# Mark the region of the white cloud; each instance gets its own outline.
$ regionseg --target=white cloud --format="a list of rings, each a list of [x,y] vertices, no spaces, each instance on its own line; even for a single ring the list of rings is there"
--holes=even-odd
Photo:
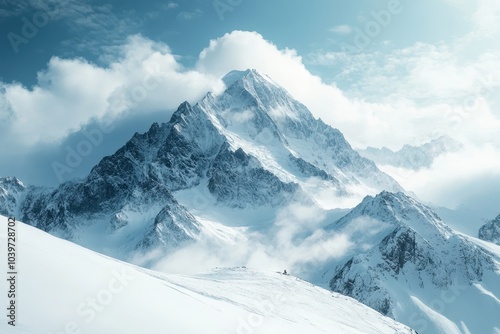
[[[106,99],[115,87],[112,83],[119,80],[113,77],[112,73],[94,66],[82,60],[75,60],[69,61],[56,58],[51,58],[47,71],[39,73],[39,85],[30,90],[18,84],[7,85],[5,91],[5,98],[13,112],[13,117],[11,121],[11,132],[22,141],[32,143],[42,140],[55,140],[63,137],[68,131],[77,129],[83,123],[90,118],[102,115],[106,107]]]
[[[108,66],[100,67],[80,59],[52,58],[45,71],[39,73],[38,84],[30,89],[16,83],[0,84],[0,118],[7,121],[3,123],[2,141],[11,136],[18,138],[19,143],[29,146],[42,141],[58,141],[91,120],[107,117],[119,117],[126,112],[139,113],[176,108],[184,99],[194,103],[208,91],[219,90],[222,84],[219,79],[229,71],[254,68],[268,75],[284,87],[297,99],[309,107],[313,114],[342,131],[354,146],[385,146],[396,149],[407,143],[417,145],[443,134],[447,134],[468,144],[482,145],[499,142],[497,134],[500,129],[500,122],[488,98],[497,93],[500,82],[498,52],[492,50],[477,57],[474,62],[462,62],[456,48],[444,45],[417,44],[386,55],[382,62],[374,54],[359,54],[350,61],[347,54],[338,53],[325,56],[324,61],[347,63],[345,75],[366,74],[357,78],[359,91],[368,93],[385,86],[391,91],[386,98],[368,101],[363,96],[344,92],[334,84],[327,84],[308,70],[295,50],[279,48],[255,32],[234,31],[212,41],[201,53],[193,69],[183,69],[167,46],[139,36],[133,36],[113,54]],[[20,149],[2,146],[0,154]]]
[[[322,209],[299,203],[294,204],[282,209],[277,212],[275,219],[259,232],[250,232],[233,244],[222,243],[212,240],[204,239],[171,254],[160,256],[153,251],[160,261],[155,265],[156,270],[172,273],[195,273],[215,267],[226,267],[241,266],[256,267],[266,270],[282,270],[286,268],[289,272],[299,276],[306,277],[312,273],[308,271],[309,266],[313,264],[317,265],[342,257],[355,246],[355,241],[347,234],[330,232],[320,229],[320,226],[330,222]],[[136,257],[135,263],[142,264],[143,259]]]
[[[443,0],[446,2],[462,11],[465,18],[474,24],[474,29],[471,33],[477,37],[481,36],[486,37],[494,36],[500,34],[500,3],[495,0]]]
[[[43,141],[58,141],[65,137],[69,132],[77,130],[91,119],[100,119],[104,117],[118,117],[122,112],[140,109],[140,113],[164,109],[174,109],[185,100],[195,102],[208,91],[212,90],[222,83],[216,78],[185,69],[177,62],[167,46],[136,35],[129,38],[127,44],[121,47],[119,57],[106,68],[99,67],[81,59],[62,59],[55,57],[51,59],[46,70],[38,73],[38,84],[31,89],[16,83],[4,84],[0,97],[0,103],[3,107],[1,114],[3,119],[9,114],[8,131],[2,136],[16,136],[18,141],[28,145]]]
[[[471,97],[482,96],[493,90],[500,88],[500,74],[497,69],[500,65],[500,51],[489,50],[479,54],[476,59],[464,61],[459,49],[442,44],[436,45],[421,43],[417,43],[409,47],[395,50],[389,53],[376,52],[365,54],[349,54],[342,52],[315,53],[310,55],[311,63],[318,65],[328,66],[342,69],[336,77],[336,81],[340,82],[349,95],[374,101],[390,102],[405,99],[410,99],[421,104],[429,105],[444,102],[454,106],[468,103]]]
[[[174,2],[170,2],[165,5],[164,4],[164,8],[168,10],[178,8],[179,6],[179,4]]]
[[[462,205],[469,205],[476,206],[475,211],[485,210],[497,212],[499,208],[486,208],[481,205],[487,206],[500,196],[500,145],[487,144],[480,147],[468,145],[461,151],[440,156],[433,163],[431,167],[415,171],[388,166],[381,166],[382,169],[394,177],[404,187],[415,192],[421,200],[450,208],[456,208]]]
[[[342,93],[339,89],[332,85],[325,85],[320,78],[310,73],[303,64],[302,59],[295,50],[287,49],[280,50],[273,44],[265,39],[259,34],[255,32],[234,31],[210,42],[209,46],[201,52],[196,67],[198,71],[218,76],[222,76],[232,70],[242,70],[253,68],[268,75],[274,80],[285,88],[297,99],[308,106],[312,112],[333,124],[335,114],[339,116],[341,112],[345,117],[350,118],[348,114],[353,104]]]
[[[444,133],[456,138],[456,132],[479,135],[482,140],[491,135],[498,129],[498,120],[485,102],[483,95],[496,87],[493,83],[500,80],[489,77],[496,58],[491,54],[484,54],[475,65],[459,66],[453,58],[450,62],[451,52],[447,47],[438,47],[420,44],[395,52],[389,59],[384,67],[377,69],[375,60],[368,55],[360,55],[352,60],[351,72],[364,71],[370,74],[365,78],[360,78],[360,92],[385,86],[394,89],[395,93],[376,102],[367,102],[363,96],[348,98],[337,86],[324,83],[320,78],[311,74],[305,67],[300,56],[293,50],[286,49],[280,50],[257,33],[236,31],[210,42],[209,46],[201,52],[196,68],[201,72],[221,76],[233,69],[255,68],[268,75],[284,87],[296,98],[307,106],[315,116],[340,129],[351,143],[357,146],[386,146],[392,148],[400,148],[405,143],[420,144]],[[398,76],[396,69],[405,66],[407,75]],[[417,102],[425,97],[429,102],[422,106]],[[460,96],[455,104],[449,103],[450,98]],[[476,127],[479,124],[487,125],[487,129]],[[487,86],[485,82],[492,83]]]
[[[353,29],[350,25],[339,25],[331,28],[330,31],[338,34],[345,35],[352,33]]]
[[[180,19],[187,20],[191,20],[202,16],[203,12],[202,10],[198,9],[196,9],[196,10],[188,12],[183,11],[178,14],[178,18]]]
[[[462,61],[459,46],[435,45],[420,43],[387,55],[360,54],[348,59],[350,55],[337,53],[326,57],[338,61],[350,61],[346,75],[362,72],[366,75],[358,77],[359,96],[350,92],[348,96],[336,86],[324,83],[305,68],[301,57],[293,50],[280,50],[257,33],[237,31],[210,42],[209,47],[202,51],[196,68],[201,72],[222,75],[232,69],[255,68],[271,77],[307,106],[318,117],[342,131],[354,146],[386,146],[397,150],[405,143],[418,145],[445,134],[457,139],[482,153],[461,154],[448,163],[439,163],[426,174],[414,175],[411,182],[401,182],[406,189],[414,191],[425,200],[432,201],[437,204],[452,206],[467,200],[465,188],[458,192],[457,184],[466,184],[473,179],[480,180],[482,176],[491,175],[500,181],[500,176],[491,173],[497,165],[487,161],[496,161],[500,156],[500,149],[483,149],[490,144],[500,145],[500,140],[497,135],[500,130],[499,110],[492,109],[491,97],[495,96],[500,88],[500,58],[495,50],[482,53],[473,61]],[[383,88],[387,93],[386,97],[367,101],[362,95]],[[486,171],[483,167],[472,168],[476,162],[487,167]],[[451,172],[459,167],[460,173]],[[464,166],[471,167],[466,171]]]

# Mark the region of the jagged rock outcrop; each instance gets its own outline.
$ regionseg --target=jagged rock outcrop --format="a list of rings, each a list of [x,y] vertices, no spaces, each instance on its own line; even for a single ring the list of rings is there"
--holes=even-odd
[[[478,237],[483,240],[487,241],[500,245],[500,216],[499,214],[496,218],[482,226],[479,230]]]

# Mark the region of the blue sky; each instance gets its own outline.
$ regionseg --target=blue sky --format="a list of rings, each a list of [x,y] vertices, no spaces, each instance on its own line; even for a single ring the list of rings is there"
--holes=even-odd
[[[66,57],[82,57],[92,62],[103,64],[102,55],[108,48],[122,44],[129,35],[139,33],[153,40],[166,43],[185,65],[191,65],[208,41],[234,30],[256,31],[281,48],[286,47],[296,49],[300,55],[307,57],[311,53],[317,52],[338,51],[343,43],[353,45],[353,36],[334,29],[340,26],[364,29],[366,23],[374,20],[372,13],[387,9],[390,1],[331,1],[326,0],[306,1],[288,1],[282,0],[270,1],[256,0],[212,1],[208,0],[188,1],[116,1],[48,0],[30,1],[2,0],[0,15],[0,28],[4,35],[0,41],[1,59],[0,72],[4,81],[9,82],[15,80],[27,85],[36,84],[36,75],[53,56]],[[458,8],[441,1],[420,1],[403,0],[395,2],[402,11],[390,19],[390,25],[375,38],[366,49],[373,50],[385,50],[410,46],[417,41],[435,43],[441,41],[449,41],[470,29],[471,22]],[[28,42],[12,43],[8,36],[8,32],[23,37],[22,29],[25,24],[24,18],[33,23],[33,15],[38,12],[49,15],[48,22],[38,29],[34,37],[27,38]],[[317,68],[311,60],[309,64],[319,75],[332,79],[328,70]],[[391,46],[384,45],[384,41],[391,41]]]
[[[333,0],[297,1],[231,0],[123,1],[73,0],[0,0],[0,157],[0,175],[16,175],[27,183],[43,185],[56,185],[62,181],[84,176],[103,156],[111,154],[136,132],[146,131],[153,121],[166,122],[173,111],[184,100],[194,103],[208,91],[222,90],[221,76],[233,69],[254,68],[269,75],[309,108],[315,116],[340,129],[354,147],[385,146],[396,149],[405,144],[420,144],[445,134],[464,142],[479,163],[474,166],[464,163],[457,175],[446,172],[460,160],[448,160],[422,175],[411,175],[412,180],[428,180],[438,176],[443,182],[437,192],[442,199],[450,192],[458,192],[457,180],[466,174],[485,184],[500,188],[500,141],[497,134],[500,129],[500,3],[496,0],[365,0],[347,1]],[[54,171],[54,163],[66,164],[68,154],[97,130],[101,132],[86,154],[61,175]],[[112,131],[100,131],[107,123],[112,123]]]

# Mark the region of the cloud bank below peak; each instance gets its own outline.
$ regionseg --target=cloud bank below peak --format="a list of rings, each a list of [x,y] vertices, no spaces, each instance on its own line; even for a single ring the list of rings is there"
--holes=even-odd
[[[210,41],[191,68],[186,68],[167,45],[139,35],[130,36],[124,44],[101,57],[108,60],[107,66],[99,66],[82,59],[52,58],[43,71],[39,72],[37,85],[29,88],[17,83],[0,83],[0,118],[2,122],[1,141],[13,143],[0,147],[0,156],[16,158],[20,163],[0,162],[1,175],[16,175],[28,183],[43,184],[54,184],[58,182],[50,163],[64,159],[65,147],[77,144],[79,138],[83,138],[82,130],[111,120],[117,129],[105,136],[104,144],[95,148],[82,165],[77,167],[71,177],[83,176],[105,155],[113,153],[136,131],[145,131],[152,121],[166,122],[180,103],[186,100],[195,104],[207,91],[220,92],[224,87],[221,78],[230,71],[253,68],[269,76],[310,109],[315,116],[343,132],[349,142],[356,147],[376,146],[398,149],[404,144],[418,145],[446,134],[466,144],[477,146],[491,145],[494,156],[499,156],[500,141],[496,135],[500,129],[500,121],[488,100],[481,94],[471,93],[472,98],[469,104],[446,102],[438,98],[423,105],[405,93],[370,101],[348,94],[333,83],[325,83],[319,76],[312,74],[306,66],[304,59],[293,49],[281,49],[258,33],[249,31],[233,31]],[[429,63],[423,50],[419,58],[420,63],[418,77],[420,81],[434,80],[432,74],[438,64]],[[404,51],[394,54],[400,64],[409,59]],[[438,96],[448,95],[438,89],[434,93]],[[462,84],[463,91],[473,88]],[[427,49],[420,44],[414,48]]]

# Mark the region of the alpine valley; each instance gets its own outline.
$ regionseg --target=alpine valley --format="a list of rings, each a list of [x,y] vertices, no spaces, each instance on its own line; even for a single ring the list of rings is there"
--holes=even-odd
[[[0,178],[0,215],[15,217],[32,227],[20,224],[20,238],[27,238],[21,260],[49,268],[64,283],[62,288],[89,294],[84,278],[98,276],[99,266],[130,271],[136,280],[120,307],[131,310],[127,302],[138,301],[143,288],[152,296],[150,311],[140,309],[144,315],[176,312],[172,325],[175,333],[197,333],[212,320],[220,324],[213,333],[274,333],[280,330],[289,333],[392,333],[500,334],[500,251],[497,220],[482,229],[479,239],[453,230],[429,207],[422,203],[370,160],[353,149],[340,131],[313,117],[312,113],[269,77],[254,70],[229,72],[223,79],[226,89],[219,94],[209,93],[196,104],[182,103],[166,123],[154,123],[146,133],[137,133],[115,153],[102,159],[85,178],[63,183],[54,189],[27,185],[13,176]],[[44,315],[36,316],[33,304],[26,299],[26,333],[57,331]],[[418,162],[397,156],[398,164],[409,160],[419,168],[429,162],[428,152],[458,150],[459,144],[445,138],[420,151]],[[286,303],[278,300],[268,312],[253,307],[252,300],[264,300],[274,293],[286,296]],[[237,324],[238,317],[246,316],[245,311],[262,316],[264,325]],[[67,270],[44,263],[41,254],[57,254]],[[49,277],[31,282],[34,299],[39,290],[50,289]],[[88,328],[93,333],[110,332],[109,323],[101,319]],[[157,321],[148,323],[150,333],[158,332],[170,323]],[[187,320],[190,312],[201,318],[199,327]],[[173,310],[165,300],[173,298],[182,306]],[[123,326],[118,332],[135,333],[134,326]],[[369,157],[381,155],[373,150],[361,153]],[[85,271],[80,280],[71,271]],[[276,274],[286,268],[290,275]],[[39,325],[44,331],[31,330]]]

